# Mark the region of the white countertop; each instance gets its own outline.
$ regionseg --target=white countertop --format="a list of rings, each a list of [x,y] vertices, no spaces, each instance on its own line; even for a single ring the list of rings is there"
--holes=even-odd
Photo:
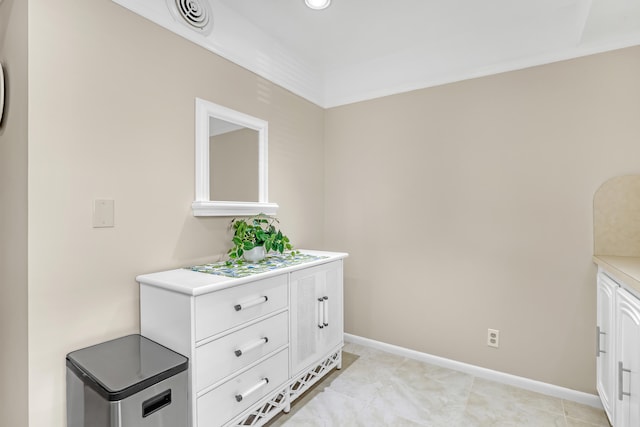
[[[330,252],[309,250],[300,250],[301,253],[317,256],[322,256],[323,258],[287,267],[280,268],[266,272],[240,278],[227,277],[220,275],[197,272],[184,268],[140,275],[136,277],[137,281],[142,284],[150,285],[193,296],[199,295],[243,284],[248,282],[279,275],[303,268],[312,267],[348,257],[347,253]]]
[[[594,262],[600,267],[620,281],[623,282],[634,290],[640,293],[640,257],[611,256],[605,255],[595,255],[593,258]]]

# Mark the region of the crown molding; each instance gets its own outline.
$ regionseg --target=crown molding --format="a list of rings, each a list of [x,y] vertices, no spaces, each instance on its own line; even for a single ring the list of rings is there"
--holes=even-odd
[[[211,1],[213,8],[214,20],[212,32],[207,36],[190,29],[175,19],[164,1],[132,0],[112,0],[113,2],[182,37],[302,97],[319,106],[324,106],[322,75],[318,72],[319,68],[303,58],[293,55],[279,42],[240,16],[221,2],[216,0]]]
[[[428,58],[418,58],[413,60],[410,65],[406,63],[406,68],[396,62],[390,61],[376,64],[375,71],[367,73],[364,69],[352,69],[347,73],[343,69],[341,75],[331,75],[327,76],[324,108],[330,108],[416,90],[439,86],[462,81],[549,64],[640,45],[640,32],[621,38],[574,46],[525,58],[501,61],[489,66],[480,66],[452,71],[439,75],[430,75],[428,71],[430,66]],[[406,69],[412,69],[411,75],[415,78],[409,78]]]
[[[214,13],[214,21],[212,33],[205,36],[177,22],[164,1],[132,0],[111,0],[137,14],[274,83],[323,108],[329,108],[415,90],[522,69],[633,46],[640,45],[640,32],[605,40],[581,43],[588,7],[581,11],[582,17],[571,31],[570,45],[548,50],[534,56],[497,60],[491,64],[434,64],[433,58],[418,51],[405,48],[395,55],[378,59],[370,63],[360,63],[338,69],[327,69],[287,50],[282,44],[232,10],[219,0],[211,0]]]

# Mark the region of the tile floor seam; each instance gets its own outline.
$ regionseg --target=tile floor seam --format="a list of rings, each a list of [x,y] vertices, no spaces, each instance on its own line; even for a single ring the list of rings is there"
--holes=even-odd
[[[568,414],[567,407],[567,406],[564,401],[564,399],[560,399],[560,402],[562,402],[562,412],[564,415],[564,424],[567,426],[569,426],[569,420],[566,418],[570,418]]]
[[[465,408],[463,412],[466,412],[470,397],[477,378],[476,376],[472,376],[471,384],[470,384],[465,401]]]

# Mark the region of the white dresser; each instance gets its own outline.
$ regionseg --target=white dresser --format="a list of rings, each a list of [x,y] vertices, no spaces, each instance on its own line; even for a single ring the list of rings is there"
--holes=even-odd
[[[141,334],[189,358],[189,400],[191,427],[262,425],[282,410],[288,411],[291,402],[334,367],[340,368],[343,342],[343,260],[347,254],[303,250],[302,261],[296,265],[280,264],[270,270],[238,278],[183,269],[179,269],[137,276],[140,288]]]

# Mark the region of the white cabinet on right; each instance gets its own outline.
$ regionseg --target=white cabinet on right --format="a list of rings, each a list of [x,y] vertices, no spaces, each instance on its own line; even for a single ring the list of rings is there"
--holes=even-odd
[[[598,272],[597,354],[597,389],[607,414],[614,427],[633,427],[640,426],[640,299],[626,288],[625,284],[614,280],[603,271]]]
[[[291,372],[294,376],[308,368],[330,351],[343,345],[343,293],[342,260],[292,272],[290,277],[291,307]]]
[[[624,289],[618,288],[616,298],[616,370],[617,398],[615,408],[615,426],[640,426],[640,301]]]

